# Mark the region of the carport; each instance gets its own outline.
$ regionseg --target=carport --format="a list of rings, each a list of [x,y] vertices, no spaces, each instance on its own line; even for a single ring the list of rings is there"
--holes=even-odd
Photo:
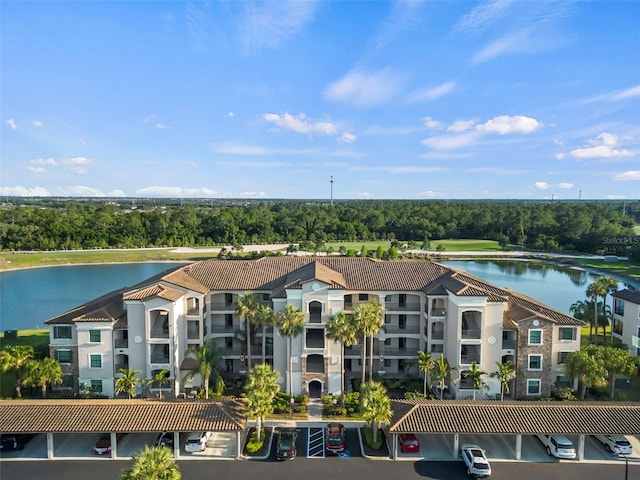
[[[240,400],[232,399],[187,401],[183,400],[168,401],[152,400],[112,400],[0,400],[0,423],[3,433],[47,433],[47,458],[54,459],[54,434],[66,433],[71,434],[107,432],[111,433],[111,458],[117,457],[116,433],[131,433],[174,432],[174,455],[177,459],[180,455],[179,432],[205,431],[234,433],[236,440],[236,458],[240,458],[246,423],[244,415],[244,405]]]
[[[505,401],[407,400],[392,400],[393,416],[386,430],[392,436],[392,459],[398,459],[398,435],[403,433],[424,434],[444,434],[453,435],[452,459],[458,457],[460,434],[495,435],[515,435],[515,459],[520,461],[522,453],[522,435],[550,434],[577,435],[580,441],[576,447],[578,460],[584,460],[585,435],[640,435],[640,404],[634,403],[604,402],[545,402]]]

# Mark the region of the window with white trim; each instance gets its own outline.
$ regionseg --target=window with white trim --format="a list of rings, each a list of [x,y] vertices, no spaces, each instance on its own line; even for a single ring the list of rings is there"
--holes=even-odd
[[[528,369],[531,370],[538,371],[542,370],[542,355],[538,354],[532,354],[528,355]]]
[[[62,325],[60,326],[54,326],[53,330],[54,338],[55,339],[71,339],[72,335],[71,326],[66,325]]]
[[[55,357],[58,362],[62,364],[68,364],[72,363],[72,351],[70,350],[56,350],[55,353]]]
[[[574,327],[560,327],[559,330],[559,337],[558,337],[560,341],[571,341],[576,340],[576,333],[577,329]]]
[[[541,393],[541,380],[539,379],[530,379],[528,380],[527,381],[527,395],[540,395]]]
[[[560,365],[566,364],[566,362],[568,355],[572,352],[564,351],[560,351],[562,352],[558,352],[557,363]]]
[[[91,385],[91,391],[95,393],[102,393],[103,389],[102,380],[95,380],[93,379],[90,381]]]
[[[100,343],[101,341],[101,331],[96,329],[91,329],[93,330],[89,330],[89,341],[93,343]]]
[[[102,368],[102,355],[100,354],[90,354],[89,357],[89,366],[92,368]]]
[[[542,345],[543,337],[543,333],[542,329],[530,329],[528,332],[528,344],[531,345]]]

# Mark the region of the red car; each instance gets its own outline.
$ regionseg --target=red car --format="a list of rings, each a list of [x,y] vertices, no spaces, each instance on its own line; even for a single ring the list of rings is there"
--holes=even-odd
[[[398,437],[398,441],[402,452],[407,453],[415,453],[420,451],[419,442],[414,434],[400,434]]]

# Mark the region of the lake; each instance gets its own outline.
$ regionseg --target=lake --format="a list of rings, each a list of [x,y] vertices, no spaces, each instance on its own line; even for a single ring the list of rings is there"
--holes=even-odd
[[[127,286],[133,285],[161,272],[184,264],[180,263],[133,263],[126,264],[75,265],[19,270],[0,273],[0,331],[45,328],[44,321],[109,292]],[[473,261],[447,261],[441,263],[463,269],[499,287],[508,287],[567,313],[571,305],[579,300],[584,300],[587,287],[597,276],[585,271],[541,262],[508,260],[502,261],[477,260]],[[620,282],[620,288],[631,288],[630,284]]]

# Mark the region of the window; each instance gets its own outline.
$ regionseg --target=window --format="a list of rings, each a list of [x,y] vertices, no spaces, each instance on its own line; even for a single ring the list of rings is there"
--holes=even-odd
[[[55,326],[53,330],[54,335],[54,339],[71,339],[72,337],[71,326]]]
[[[387,367],[391,367],[391,360],[389,359],[385,359],[384,362],[384,366]]]
[[[62,379],[61,389],[62,388],[73,388],[74,386],[74,379],[73,375],[68,373],[64,373]]]
[[[531,380],[527,380],[527,395],[540,395],[541,391],[541,380],[537,379],[529,379]]]
[[[102,380],[93,380],[92,378],[91,383],[91,391],[95,393],[102,393]]]
[[[225,304],[230,304],[234,303],[233,300],[233,294],[231,293],[225,293]]]
[[[432,344],[431,351],[433,353],[443,353],[443,344]]]
[[[559,365],[566,364],[567,357],[570,352],[558,352],[557,362]]]
[[[530,329],[528,333],[528,344],[531,345],[542,345],[542,330],[540,329]]]
[[[90,354],[90,367],[93,368],[102,368],[102,355],[100,354]]]
[[[531,370],[542,370],[542,355],[537,354],[533,354],[528,356],[528,369]]]
[[[384,323],[386,324],[390,324],[391,322],[391,315],[385,314],[384,317]]]
[[[101,342],[101,331],[99,330],[89,330],[89,340],[90,342],[99,343]]]
[[[262,293],[262,300],[266,302],[270,301],[271,299],[271,294],[269,293]]]
[[[555,385],[558,387],[567,387],[571,388],[573,385],[572,379],[568,376],[558,375],[556,378]]]
[[[72,351],[70,350],[56,350],[55,354],[56,356],[57,361],[62,364],[68,364],[72,362]]]
[[[613,330],[615,334],[619,335],[623,335],[624,326],[624,322],[620,319],[614,318],[613,321]]]
[[[576,329],[573,327],[560,327],[559,330],[559,340],[564,341],[571,341],[576,340]]]
[[[384,342],[385,347],[386,346],[390,346],[391,344],[391,338],[386,338]]]
[[[227,327],[232,327],[233,325],[233,314],[225,314],[225,323]]]
[[[616,298],[614,298],[614,314],[621,315],[619,316],[624,316],[624,300]]]
[[[365,302],[369,300],[369,295],[365,293],[360,293],[358,297],[359,297],[359,301],[365,301]]]

